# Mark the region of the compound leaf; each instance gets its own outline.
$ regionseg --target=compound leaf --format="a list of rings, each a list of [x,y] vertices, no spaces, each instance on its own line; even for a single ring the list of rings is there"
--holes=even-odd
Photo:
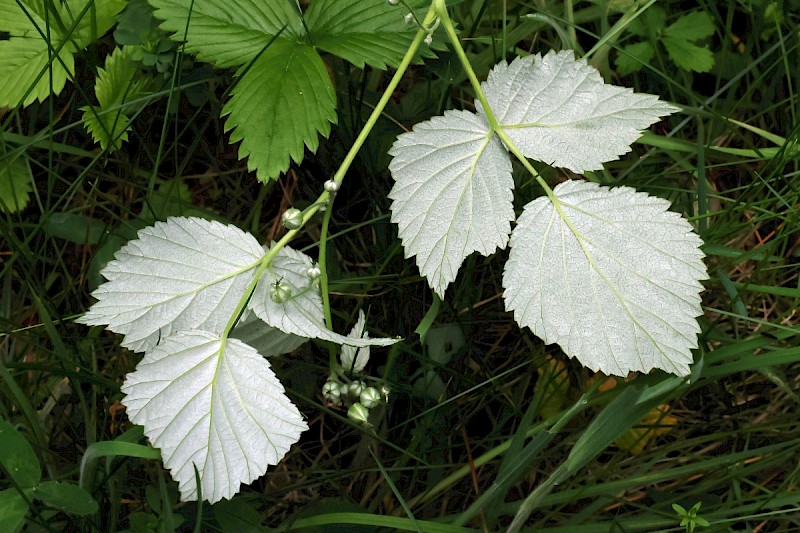
[[[26,157],[23,155],[18,155],[6,154],[4,158],[0,158],[0,211],[11,213],[17,212],[22,210],[27,206],[32,188],[33,179],[31,173]]]
[[[26,106],[37,100],[43,100],[51,94],[59,94],[73,74],[74,53],[84,48],[113,25],[115,16],[124,6],[124,0],[72,0],[63,5],[59,2],[52,3],[41,0],[0,0],[0,11],[4,17],[0,21],[0,33],[8,33],[8,40],[0,40],[0,107]],[[90,22],[94,22],[98,35],[90,35]],[[88,2],[93,2],[93,7],[85,10]],[[82,19],[74,20],[83,13]],[[67,32],[74,27],[72,33]]]
[[[358,348],[354,346],[347,345],[343,345],[340,354],[340,361],[341,365],[345,370],[355,372],[360,372],[365,368],[370,356],[370,346]],[[354,338],[369,338],[369,333],[365,330],[366,322],[366,317],[363,310],[359,310],[359,314],[358,319],[348,336]]]
[[[510,159],[501,142],[494,136],[484,118],[466,111],[447,111],[444,115],[416,125],[412,131],[399,136],[390,152],[393,158],[389,167],[396,182],[390,193],[392,219],[398,226],[406,257],[415,256],[421,273],[439,296],[443,297],[446,288],[455,278],[464,258],[476,251],[486,256],[507,244],[514,213],[512,199],[513,184]]]
[[[630,89],[605,84],[599,72],[582,60],[575,60],[571,50],[515,59],[510,65],[502,62],[495,66],[483,86],[490,106],[505,132],[525,156],[559,167],[564,167],[578,173],[601,169],[604,162],[616,159],[630,150],[630,145],[637,140],[643,130],[663,116],[675,112],[677,108],[659,100],[656,96],[634,92]]]
[[[144,431],[153,446],[160,449],[164,463],[178,483],[182,501],[197,500],[195,467],[199,475],[203,498],[211,503],[234,496],[242,483],[249,483],[266,472],[268,466],[277,464],[307,427],[299,411],[289,399],[266,359],[260,356],[255,349],[236,339],[223,340],[219,336],[203,331],[193,330],[168,337],[158,346],[147,353],[134,372],[127,376],[121,390],[126,394],[123,403],[132,422],[144,426]]]
[[[251,299],[250,306],[256,316],[270,326],[286,333],[308,338],[316,338],[342,344],[357,346],[379,345],[383,346],[395,343],[399,339],[379,338],[354,338],[335,333],[325,326],[322,302],[318,287],[307,275],[307,270],[313,265],[310,257],[289,247],[283,247],[277,253],[260,279]],[[277,283],[291,290],[291,297],[285,302],[274,301],[270,294],[270,287]]]
[[[397,66],[407,50],[417,30],[416,24],[410,25],[405,23],[403,17],[407,11],[402,11],[396,6],[391,6],[384,0],[313,0],[304,18],[309,29],[310,42],[321,49],[338,56],[361,68],[366,64],[379,69],[386,69],[387,65]],[[426,2],[412,1],[410,7],[426,7]],[[424,9],[418,9],[417,14],[421,19],[424,15]]]
[[[701,314],[700,281],[707,278],[700,238],[693,232],[690,224],[676,213],[668,211],[669,202],[625,187],[611,189],[587,182],[567,181],[554,188],[554,199],[538,198],[525,207],[511,238],[511,252],[505,267],[503,282],[506,306],[521,326],[527,326],[547,343],[558,343],[564,351],[592,370],[623,376],[632,371],[648,372],[656,367],[679,375],[688,375],[699,330],[696,317]]]
[[[172,39],[185,42],[185,51],[195,54],[197,58],[223,68],[248,64],[280,34],[282,38],[294,40],[304,33],[300,16],[290,1],[279,0],[271,1],[249,0],[238,0],[232,4],[230,0],[196,0],[189,2],[182,0],[150,0],[155,16],[162,20],[161,28],[173,34]]]
[[[231,142],[242,141],[239,150],[239,158],[248,157],[248,169],[257,171],[258,178],[265,182],[276,178],[289,167],[290,159],[301,162],[306,145],[313,153],[318,145],[318,133],[327,136],[330,132],[330,124],[336,120],[335,92],[325,65],[317,52],[310,45],[279,39],[267,48],[241,77],[223,111],[223,115],[229,115],[225,125],[227,131],[232,129]]]
[[[664,29],[663,35],[675,38],[680,38],[689,41],[697,41],[712,36],[715,30],[714,22],[710,15],[705,11],[694,11],[681,17],[671,25]]]
[[[201,328],[214,333],[221,333],[254,275],[254,269],[265,253],[253,236],[233,226],[196,218],[174,217],[138,231],[138,239],[130,242],[115,254],[115,258],[100,272],[108,280],[91,294],[98,300],[78,322],[89,325],[107,325],[109,330],[126,335],[121,345],[135,351],[145,351],[156,345],[161,337],[165,337],[176,331]]]
[[[714,56],[707,45],[699,46],[694,42],[713,35],[715,28],[713,20],[706,11],[696,11],[681,17],[674,23],[664,29],[662,36],[662,42],[669,56],[676,65],[683,69],[698,72],[709,72],[714,65]]]

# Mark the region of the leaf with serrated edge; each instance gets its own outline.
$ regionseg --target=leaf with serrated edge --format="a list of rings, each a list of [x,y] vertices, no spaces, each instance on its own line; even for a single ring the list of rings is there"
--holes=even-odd
[[[232,143],[240,141],[239,158],[248,158],[248,170],[256,170],[258,178],[265,182],[276,178],[289,167],[290,158],[298,163],[303,159],[305,147],[314,152],[318,145],[318,133],[327,136],[330,132],[330,124],[336,121],[335,92],[326,68],[318,53],[311,46],[279,39],[266,49],[234,87],[231,98],[224,107],[222,115],[228,115],[225,125],[226,130],[233,129],[230,139]]]
[[[135,351],[144,351],[156,345],[160,337],[165,337],[176,331],[201,328],[220,335],[254,275],[254,269],[265,253],[253,236],[233,226],[196,218],[173,217],[139,231],[137,239],[123,247],[101,273],[108,280],[91,294],[98,300],[78,322],[89,325],[107,325],[109,330],[126,335],[121,345]]]
[[[0,211],[11,213],[22,211],[27,206],[33,186],[33,180],[27,160],[24,156],[16,156],[8,154],[0,160]]]
[[[93,0],[92,9],[85,9],[88,0],[70,0],[64,5],[57,1],[54,7],[65,28],[70,29],[75,23],[75,17],[82,13],[83,17],[78,22],[74,32],[68,36],[62,34],[59,25],[54,23],[55,13],[46,18],[45,2],[19,2],[15,0],[0,0],[0,34],[8,32],[8,39],[0,41],[0,107],[26,106],[37,100],[42,101],[52,93],[59,94],[74,71],[74,53],[90,44],[93,40],[107,31],[115,21],[115,16],[124,6],[123,0]],[[90,20],[97,34],[93,36],[88,30]],[[58,49],[58,56],[52,53]],[[50,47],[44,37],[50,41]]]
[[[397,7],[389,5],[385,0],[314,0],[304,16],[305,21],[309,29],[309,40],[317,47],[349,61],[359,68],[367,64],[375,68],[385,69],[387,64],[395,67],[399,64],[407,50],[417,30],[417,26],[406,24],[402,16],[407,12],[399,13]],[[428,2],[410,1],[410,7],[415,8],[418,16],[423,19]]]
[[[421,273],[439,296],[443,297],[446,288],[456,277],[459,268],[467,256],[476,251],[486,256],[507,245],[514,213],[512,199],[513,184],[510,158],[502,144],[491,132],[484,118],[466,111],[447,111],[444,115],[416,125],[412,131],[399,136],[390,152],[393,158],[389,168],[396,182],[390,193],[392,219],[398,226],[406,257],[415,256]]]
[[[567,355],[573,356],[590,369],[623,377],[632,371],[648,372],[656,367],[679,375],[687,375],[692,358],[691,349],[696,348],[699,329],[696,317],[701,314],[701,280],[707,279],[700,239],[686,220],[669,210],[669,202],[625,187],[611,189],[587,182],[567,181],[554,188],[555,204],[547,197],[537,198],[525,207],[511,238],[511,252],[503,276],[505,304],[519,324],[528,327],[547,343],[558,343]]]
[[[236,495],[241,484],[247,484],[264,474],[269,466],[278,463],[307,427],[300,413],[285,394],[283,387],[272,371],[268,362],[251,347],[235,339],[221,340],[217,335],[195,330],[167,337],[160,345],[147,353],[134,372],[127,375],[121,390],[127,395],[122,401],[132,422],[144,426],[144,431],[153,446],[160,449],[164,463],[178,483],[182,501],[197,500],[195,467],[199,475],[203,499],[212,503]]]
[[[357,348],[353,346],[343,345],[340,354],[340,363],[345,370],[355,372],[361,372],[365,367],[369,360],[370,354],[370,347]],[[348,337],[357,338],[369,338],[369,333],[365,330],[366,322],[366,317],[363,310],[359,310],[358,320],[348,335]]]
[[[308,338],[316,338],[342,344],[357,346],[379,345],[384,346],[396,343],[400,339],[378,338],[351,338],[331,331],[325,326],[322,301],[318,288],[306,274],[313,263],[310,257],[289,247],[284,247],[278,251],[259,281],[250,302],[250,307],[256,315],[270,326],[279,329],[284,332]],[[270,286],[278,282],[291,291],[291,298],[283,303],[274,302],[270,296]]]
[[[578,173],[601,169],[603,162],[614,160],[630,150],[630,145],[640,137],[642,131],[663,116],[679,109],[660,100],[654,95],[635,93],[629,88],[606,85],[598,71],[583,60],[575,60],[572,51],[550,52],[543,57],[538,55],[515,59],[510,65],[502,62],[493,68],[483,86],[489,105],[505,132],[524,155],[557,167],[564,167]]]
[[[209,62],[220,68],[249,64],[278,34],[283,39],[295,40],[304,33],[300,16],[291,1],[237,0],[233,6],[230,0],[196,0],[189,2],[182,0],[148,0],[155,10],[153,15],[163,21],[160,26],[165,31],[173,33],[172,38],[182,42],[185,35],[185,51],[195,54],[199,60]]]

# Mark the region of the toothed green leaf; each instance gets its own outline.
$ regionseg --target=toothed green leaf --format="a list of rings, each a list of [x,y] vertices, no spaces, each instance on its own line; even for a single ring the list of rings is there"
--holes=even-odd
[[[37,100],[42,101],[51,94],[59,94],[73,74],[74,55],[107,31],[113,25],[115,16],[124,6],[124,0],[94,0],[92,8],[83,11],[90,0],[71,0],[64,3],[39,0],[0,0],[0,32],[7,32],[10,38],[0,41],[0,107],[26,106]],[[90,29],[93,15],[97,34],[92,36]],[[47,16],[45,5],[55,6]],[[82,19],[75,20],[82,13]],[[74,27],[73,33],[67,33]]]
[[[274,179],[289,168],[290,160],[300,163],[303,158],[306,146],[312,152],[318,148],[318,133],[327,136],[330,132],[331,123],[336,121],[335,92],[324,63],[312,46],[281,39],[269,46],[240,78],[223,110],[223,114],[228,116],[225,126],[231,133],[231,143],[240,141],[239,158],[248,158],[248,169],[255,170],[258,178],[264,182]]]
[[[408,10],[400,6],[391,6],[384,0],[314,0],[304,17],[309,30],[310,41],[317,47],[349,61],[359,68],[363,68],[365,64],[381,69],[386,69],[387,65],[397,66],[407,50],[418,28],[416,24],[405,24],[404,17]],[[428,2],[415,0],[407,3],[413,8],[420,19],[424,17]],[[434,55],[428,51],[427,56]]]
[[[220,68],[224,68],[248,64],[279,34],[282,39],[295,40],[304,33],[300,16],[292,2],[281,0],[262,1],[258,0],[237,0],[232,4],[231,0],[150,0],[151,5],[155,8],[155,17],[163,21],[160,28],[171,33],[172,39],[185,43],[185,51],[195,54],[198,59],[211,63]]]
[[[32,177],[26,158],[22,155],[16,155],[6,154],[4,158],[0,158],[0,211],[11,213],[17,212],[23,210],[29,202],[30,196],[32,189]]]

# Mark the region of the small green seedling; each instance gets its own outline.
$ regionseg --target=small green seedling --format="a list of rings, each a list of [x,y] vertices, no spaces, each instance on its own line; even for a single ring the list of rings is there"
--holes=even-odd
[[[686,533],[693,533],[696,526],[707,527],[711,524],[707,520],[701,517],[697,516],[697,514],[701,506],[702,502],[698,502],[687,511],[683,506],[676,503],[671,504],[673,509],[681,519],[680,526],[685,528]]]

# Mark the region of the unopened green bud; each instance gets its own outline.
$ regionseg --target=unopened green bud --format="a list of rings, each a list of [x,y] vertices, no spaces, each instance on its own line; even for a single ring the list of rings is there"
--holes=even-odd
[[[369,410],[365,406],[357,402],[349,407],[347,414],[350,419],[360,423],[368,424]]]
[[[301,211],[297,209],[293,208],[289,208],[283,213],[282,218],[282,222],[284,226],[288,229],[293,230],[299,229],[303,224],[303,216]]]
[[[322,388],[322,393],[325,400],[329,402],[336,403],[340,402],[340,392],[339,383],[333,380],[329,380],[325,382]]]
[[[361,392],[360,397],[360,403],[369,409],[374,407],[378,405],[381,401],[381,397],[380,393],[376,388],[372,387],[367,387]]]
[[[281,304],[287,302],[292,296],[292,291],[288,284],[282,281],[279,281],[270,285],[269,295],[271,299],[276,303],[280,303]]]
[[[349,393],[352,397],[357,398],[361,395],[362,391],[367,387],[364,381],[358,380],[354,380],[349,386]]]

